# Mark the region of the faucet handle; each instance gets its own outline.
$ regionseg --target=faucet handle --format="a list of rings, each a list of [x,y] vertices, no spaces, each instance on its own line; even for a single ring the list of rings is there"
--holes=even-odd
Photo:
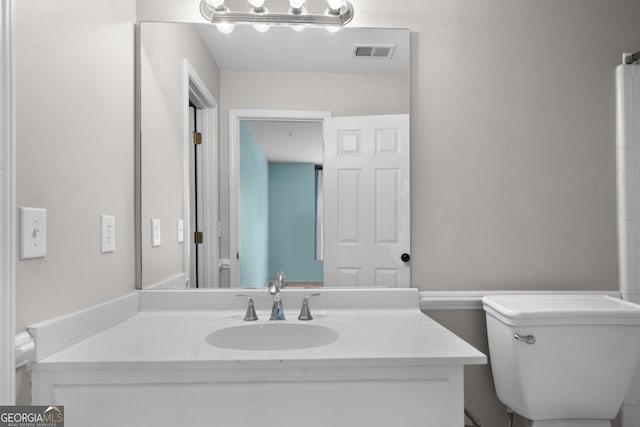
[[[248,304],[246,312],[244,319],[244,321],[257,321],[258,317],[256,313],[255,308],[254,302],[252,297],[248,295],[242,294],[238,294],[235,296],[240,297],[244,297],[248,298]]]
[[[312,297],[319,296],[322,294],[318,293],[313,293],[315,294],[309,294],[304,297],[300,314],[298,318],[299,320],[304,321],[308,321],[313,319],[313,318],[310,311],[309,304],[309,298]]]

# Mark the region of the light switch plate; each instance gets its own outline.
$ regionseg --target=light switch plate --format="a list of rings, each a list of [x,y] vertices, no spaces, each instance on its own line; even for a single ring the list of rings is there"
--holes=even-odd
[[[177,241],[180,243],[184,242],[184,221],[183,219],[179,219],[177,222]]]
[[[115,216],[105,215],[101,215],[101,253],[110,253],[115,252],[116,246],[116,221]]]
[[[47,256],[47,216],[46,209],[21,207],[20,212],[21,227],[20,236],[21,251],[20,255],[21,259],[39,258]]]
[[[161,238],[160,219],[151,219],[151,229],[152,243],[152,247],[159,247],[161,243]]]

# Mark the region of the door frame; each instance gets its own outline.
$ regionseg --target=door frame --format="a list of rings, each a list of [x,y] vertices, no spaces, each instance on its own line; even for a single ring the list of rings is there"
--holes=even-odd
[[[325,118],[333,117],[331,111],[280,110],[279,110],[243,109],[229,109],[229,253],[230,287],[240,287],[240,268],[238,256],[240,248],[239,214],[240,210],[239,202],[240,182],[240,154],[239,150],[240,140],[240,121],[245,120],[280,121],[323,122]]]
[[[189,116],[189,101],[191,100],[201,112],[202,153],[203,157],[202,168],[203,186],[202,190],[203,202],[202,212],[203,236],[203,275],[201,282],[203,288],[219,288],[218,279],[218,197],[218,102],[208,89],[201,78],[188,60],[184,58],[184,79],[183,96],[184,114],[183,118],[184,128],[183,175],[184,195],[184,228],[185,232],[184,245],[184,270],[189,278],[189,288],[192,284],[191,277],[191,249],[193,245],[193,234],[191,230],[191,211],[190,213],[191,189],[190,183],[191,177],[190,154],[193,147]]]
[[[0,108],[0,405],[13,405],[15,401],[15,290],[14,282],[15,236],[13,231],[15,222],[14,209],[15,201],[14,197],[15,169],[14,161],[15,151],[15,144],[13,120],[14,102],[13,70],[12,65],[12,12],[13,0],[0,0]]]

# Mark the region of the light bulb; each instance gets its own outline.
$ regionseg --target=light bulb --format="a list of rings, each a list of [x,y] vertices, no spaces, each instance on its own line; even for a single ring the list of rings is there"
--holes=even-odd
[[[338,10],[342,8],[346,3],[346,0],[327,0],[328,6],[331,10]]]
[[[222,33],[225,34],[229,34],[234,31],[235,26],[234,24],[227,22],[223,22],[216,24],[217,29]]]
[[[267,32],[270,28],[270,25],[266,24],[255,24],[253,25],[255,30],[261,33]]]
[[[249,4],[255,9],[260,9],[264,6],[265,0],[248,0]]]
[[[306,28],[305,25],[292,25],[291,28],[297,32],[301,32],[302,31]]]
[[[289,0],[290,7],[293,9],[300,9],[304,5],[305,1],[306,0]]]
[[[334,33],[338,32],[341,28],[342,27],[336,26],[327,26],[326,28],[329,33]]]
[[[224,0],[206,0],[206,2],[207,4],[215,9],[220,9],[224,8]]]

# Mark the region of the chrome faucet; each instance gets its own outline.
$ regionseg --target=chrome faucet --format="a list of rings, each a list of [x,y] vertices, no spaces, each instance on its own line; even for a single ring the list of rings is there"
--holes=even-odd
[[[285,318],[280,292],[284,286],[284,282],[285,276],[283,271],[280,271],[277,276],[277,280],[269,282],[268,288],[269,294],[273,296],[273,302],[270,320],[285,320]]]

